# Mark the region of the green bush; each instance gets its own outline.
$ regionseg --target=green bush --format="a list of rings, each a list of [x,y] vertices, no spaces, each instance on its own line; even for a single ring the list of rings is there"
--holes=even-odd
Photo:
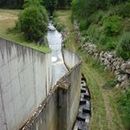
[[[109,4],[113,4],[114,5],[118,4],[129,1],[130,0],[109,0]]]
[[[105,33],[110,36],[118,35],[120,32],[122,28],[122,21],[121,17],[117,16],[118,15],[114,15],[112,16],[111,16],[104,18],[103,24]]]
[[[31,41],[35,40],[33,41],[38,41],[39,39],[43,37],[47,30],[47,22],[48,24],[47,14],[44,8],[42,7],[32,6],[28,6],[30,7],[25,8],[21,14],[20,13],[19,20],[17,26],[21,32],[23,32],[24,35],[26,39]]]
[[[117,55],[122,57],[122,58],[126,60],[130,58],[130,32],[126,32],[128,33],[124,33],[121,38],[117,47],[116,51]]]
[[[107,5],[107,0],[73,0],[72,3],[72,8],[73,14],[77,16],[77,18],[87,18],[93,13],[97,11],[99,9],[100,10],[104,9],[102,10],[106,9]]]
[[[100,33],[100,31],[97,25],[95,24],[91,25],[90,25],[87,31],[87,36],[89,41],[95,44],[96,44],[99,39]]]
[[[86,30],[88,27],[90,23],[88,23],[90,22],[86,20],[88,19],[84,19],[83,21],[83,19],[79,21],[79,27],[81,31]]]
[[[110,50],[110,51],[115,49],[117,45],[116,42],[117,44],[117,38],[108,36],[104,35],[106,34],[101,33],[99,39],[99,46],[101,47],[102,45],[102,49],[109,50]]]
[[[130,89],[128,90],[120,96],[119,100],[118,101],[118,105],[119,105],[118,109],[121,114],[121,116],[123,123],[126,128],[126,130],[130,130]]]
[[[100,10],[94,13],[88,18],[90,23],[93,23],[98,24],[101,20],[105,14],[104,13],[102,10]]]
[[[128,17],[130,17],[130,2],[126,2],[128,3],[122,4],[120,5],[117,11],[119,15],[123,17],[123,18]]]

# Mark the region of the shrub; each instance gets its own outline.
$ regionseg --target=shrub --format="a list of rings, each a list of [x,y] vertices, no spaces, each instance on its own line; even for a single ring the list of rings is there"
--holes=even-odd
[[[88,19],[83,19],[85,20],[80,20],[79,25],[80,30],[82,31],[87,29],[90,23],[86,20]]]
[[[130,0],[109,0],[109,4],[113,4],[114,5],[119,4]]]
[[[100,11],[94,13],[88,18],[90,23],[93,23],[98,24],[99,21],[100,23],[100,21],[103,17],[104,16],[104,12],[102,10],[98,10]]]
[[[130,32],[127,32],[126,34],[125,32],[120,40],[116,50],[117,55],[122,57],[122,58],[126,60],[130,58]]]
[[[121,117],[124,124],[127,130],[129,130],[130,128],[130,89],[128,90],[120,96],[120,97],[118,101],[118,105],[119,105],[118,109],[121,114]]]
[[[21,32],[23,32],[24,35],[27,40],[34,41],[32,40],[37,41],[44,36],[44,35],[47,30],[47,24],[48,20],[47,18],[47,14],[44,8],[42,8],[34,6],[30,6],[24,9],[24,10],[19,17],[19,20],[17,25]]]
[[[110,38],[110,39],[107,43],[106,48],[110,51],[115,49],[117,45],[117,42],[112,39],[114,38]]]
[[[87,31],[87,34],[90,42],[93,42],[95,44],[98,42],[100,34],[100,28],[95,24],[91,24],[93,25],[90,25]]]
[[[104,9],[102,10],[106,9],[107,5],[107,0],[73,0],[72,3],[72,8],[73,14],[77,16],[79,18],[86,18],[90,16],[90,15],[98,10],[100,10]]]
[[[117,11],[119,15],[123,17],[123,18],[128,17],[130,17],[130,2],[126,2],[128,3],[122,4],[120,5]]]
[[[112,16],[106,17],[103,22],[104,30],[106,34],[110,36],[117,35],[119,34],[122,28],[122,21],[121,17],[117,16],[118,15],[114,15]]]
[[[99,39],[99,45],[101,45],[103,50],[104,49],[107,50],[105,49],[112,51],[110,50],[114,50],[116,48],[117,44],[116,45],[117,41],[117,38],[113,37],[106,36],[105,34],[101,33]]]

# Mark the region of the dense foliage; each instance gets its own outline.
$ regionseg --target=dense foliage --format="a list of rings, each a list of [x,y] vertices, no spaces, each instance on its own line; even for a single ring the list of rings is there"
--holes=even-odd
[[[57,6],[57,2],[59,1],[56,0],[43,0],[43,4],[49,12],[52,17],[54,11]]]
[[[72,0],[42,0],[43,4],[49,12],[51,16],[52,15],[53,15],[54,10],[57,9],[64,9],[68,7],[70,7]]]
[[[41,6],[40,2],[39,2],[35,0],[28,0],[30,1],[26,1],[25,6],[25,8],[21,14],[20,14],[18,23],[17,24],[17,28],[22,32],[23,32],[24,35],[27,40],[34,41],[32,40],[37,41],[44,36],[44,35],[47,30],[47,26],[48,22],[47,13],[43,6]],[[34,4],[33,1],[37,3]]]
[[[117,51],[116,49],[118,55],[123,57],[123,58],[127,60],[128,59],[130,58],[130,33],[126,32],[128,33],[124,33],[121,38],[117,47]]]
[[[58,0],[57,7],[58,8],[63,9],[67,7],[70,7],[72,0]]]
[[[24,0],[0,0],[0,9],[1,7],[4,8],[18,8],[16,9],[22,8],[23,4],[24,4]]]
[[[93,43],[98,45],[99,49],[112,50],[116,50],[117,54],[123,58],[125,59],[129,59],[130,57],[129,53],[130,53],[129,47],[130,45],[129,41],[128,36],[125,36],[126,34],[130,36],[130,0],[74,0],[72,1],[72,5],[73,15],[72,13],[73,19],[77,19],[78,23],[79,21],[79,26],[82,33],[82,35],[87,39],[84,41],[89,41]],[[126,46],[128,46],[127,50],[126,47]]]

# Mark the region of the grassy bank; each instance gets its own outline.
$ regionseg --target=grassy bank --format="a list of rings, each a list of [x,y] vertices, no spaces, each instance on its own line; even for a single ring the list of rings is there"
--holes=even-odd
[[[6,10],[0,9],[0,37],[4,38],[5,39],[9,40],[21,45],[35,49],[39,51],[44,52],[46,53],[50,51],[50,49],[46,46],[37,46],[35,43],[31,42],[25,40],[22,34],[22,33],[11,31],[8,30],[11,29],[15,27],[16,22],[18,18],[18,16],[20,12],[20,10]]]
[[[88,79],[88,82],[90,90],[92,97],[92,117],[90,127],[91,130],[125,130],[124,126],[122,125],[122,121],[120,118],[120,114],[117,109],[117,99],[120,94],[121,93],[119,89],[114,88],[106,89],[102,87],[111,80],[113,80],[113,75],[109,72],[104,71],[102,66],[99,65],[98,62],[93,59],[84,52],[84,50],[79,49],[80,45],[81,44],[77,42],[75,33],[73,29],[73,26],[71,22],[71,11],[57,11],[55,15],[56,15],[56,21],[60,23],[64,26],[68,33],[67,39],[65,43],[66,48],[70,49],[70,50],[74,51],[79,54],[83,62],[82,65],[82,73],[84,73],[86,78]]]

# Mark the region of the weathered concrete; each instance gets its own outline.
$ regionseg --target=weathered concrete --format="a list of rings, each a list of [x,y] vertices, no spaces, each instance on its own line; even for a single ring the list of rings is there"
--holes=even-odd
[[[28,120],[25,125],[20,129],[25,130],[57,130],[58,126],[58,109],[57,105],[58,107],[57,101],[58,97],[57,92],[58,94],[57,86],[56,89],[55,87],[42,103],[34,113]]]
[[[74,54],[76,53],[73,53],[67,50],[63,50],[63,54],[64,62],[68,67],[68,68],[72,68],[73,67],[77,64],[78,64],[80,60],[79,57]]]
[[[81,74],[80,69],[80,64],[76,66],[74,66],[76,67],[72,69],[69,74],[62,78],[69,84],[67,86],[63,88],[63,85],[60,85],[59,94],[59,106],[60,104],[59,111],[59,130],[71,130],[73,126],[74,122],[76,118],[76,116],[78,112],[80,97],[80,78],[81,80],[80,72]],[[63,82],[62,80],[61,82]]]
[[[40,105],[41,107],[35,112],[36,114],[35,116],[29,119],[26,123],[21,129],[22,130],[36,130],[36,125],[38,128],[38,130],[40,130],[42,127],[42,130],[71,130],[76,119],[77,114],[78,112],[80,97],[80,84],[81,80],[80,63],[81,65],[80,59],[78,63],[79,64],[74,65],[66,75],[60,79],[50,92],[50,93],[44,102]],[[42,122],[46,122],[43,124],[44,123],[39,124],[39,119]],[[43,116],[40,115],[44,112]],[[46,113],[48,113],[47,116],[46,115],[45,117]],[[57,96],[57,100],[55,99]],[[49,122],[51,120],[51,123]],[[47,106],[47,110],[46,108]],[[49,119],[49,121],[47,120]],[[77,58],[78,60],[78,57]],[[52,114],[49,114],[50,113]],[[39,118],[40,116],[40,119]],[[34,125],[31,125],[32,124]]]
[[[68,73],[58,81],[56,85],[52,87],[52,77],[53,75],[51,61],[51,54],[46,54],[38,52],[32,49],[21,46],[5,40],[0,38],[0,130],[15,130],[19,129],[26,130],[71,130],[73,126],[78,111],[80,98],[80,78],[81,80],[80,71],[80,65],[81,63],[79,58],[73,53],[65,51],[63,53],[65,65],[70,69]]]
[[[39,105],[46,97],[48,95],[51,85],[51,55],[49,54],[44,54],[28,48],[14,44],[14,43],[7,41],[3,39],[0,39],[0,91],[1,89],[0,94],[1,98],[0,99],[0,130],[4,130],[5,128],[9,130],[14,130],[18,128],[19,128],[20,124],[22,125],[23,123]]]

